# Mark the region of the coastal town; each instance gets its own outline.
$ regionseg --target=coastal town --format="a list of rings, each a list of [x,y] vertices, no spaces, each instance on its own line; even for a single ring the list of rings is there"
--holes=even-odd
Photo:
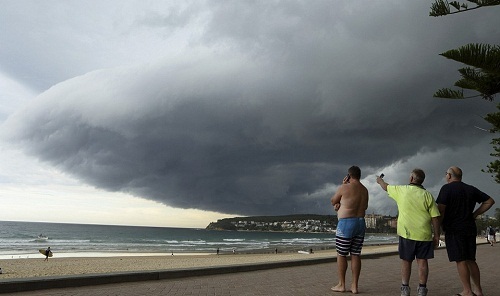
[[[205,228],[211,230],[255,231],[273,231],[296,232],[316,232],[335,233],[338,220],[336,215],[289,215],[287,216],[270,216],[248,217],[240,217],[220,219],[216,222],[211,223]],[[367,232],[374,233],[396,233],[397,227],[397,217],[376,214],[372,213],[365,216],[365,220]],[[481,215],[476,221],[479,236],[490,223],[496,218],[486,215]]]
[[[335,226],[327,222],[318,220],[298,220],[296,221],[272,222],[246,221],[230,222],[235,226],[236,230],[247,230],[270,231],[278,231],[301,232],[335,232]]]
[[[274,231],[297,232],[335,232],[338,220],[336,215],[290,215],[288,216],[272,216],[250,217],[240,217],[220,219],[216,222],[210,223],[206,229],[219,230],[252,231]],[[397,217],[386,216],[382,215],[370,214],[365,216],[367,228],[370,232],[377,233],[396,233]]]

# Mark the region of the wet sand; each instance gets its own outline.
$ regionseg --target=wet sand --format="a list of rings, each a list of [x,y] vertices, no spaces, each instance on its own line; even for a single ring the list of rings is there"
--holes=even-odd
[[[58,258],[56,253],[47,262],[42,254],[34,255],[29,258],[0,260],[0,267],[4,273],[0,275],[0,279],[10,279],[55,276],[74,275],[81,275],[122,272],[182,269],[260,263],[336,257],[336,250],[327,250],[325,251],[316,251],[312,254],[289,253],[247,254],[228,254],[218,255],[214,254],[192,255],[169,254],[150,256],[143,254],[136,256],[102,257],[68,257]],[[383,245],[379,246],[364,246],[362,254],[384,253],[397,251],[397,245]]]

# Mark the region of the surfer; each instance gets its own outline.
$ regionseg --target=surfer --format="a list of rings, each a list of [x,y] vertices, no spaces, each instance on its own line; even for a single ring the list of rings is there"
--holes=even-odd
[[[50,247],[48,247],[45,252],[45,255],[46,257],[44,261],[48,261],[49,256],[51,252]]]

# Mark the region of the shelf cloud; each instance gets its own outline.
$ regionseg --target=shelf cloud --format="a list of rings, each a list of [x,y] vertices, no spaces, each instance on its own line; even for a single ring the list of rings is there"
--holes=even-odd
[[[497,8],[485,9],[479,13],[437,19],[428,17],[426,5],[393,1],[380,5],[349,1],[215,2],[198,7],[190,2],[182,9],[144,14],[131,23],[138,30],[160,30],[172,38],[177,33],[185,37],[180,50],[145,61],[86,70],[84,66],[78,65],[83,73],[57,81],[34,81],[33,86],[47,89],[8,118],[1,126],[3,137],[26,152],[91,185],[110,191],[120,191],[180,208],[189,208],[247,215],[306,213],[332,213],[329,200],[351,164],[360,166],[371,195],[370,210],[394,215],[395,207],[374,183],[374,174],[384,171],[389,184],[407,182],[411,168],[420,167],[428,173],[425,185],[437,195],[445,170],[452,165],[463,166],[466,179],[491,195],[498,194],[498,189],[481,170],[489,161],[491,135],[474,127],[479,125],[488,128],[481,116],[494,111],[494,103],[479,100],[453,101],[432,98],[434,90],[452,85],[457,78],[459,65],[437,55],[442,52],[472,42],[497,43],[500,25]],[[10,70],[12,76],[23,75]],[[64,77],[62,71],[53,77]]]

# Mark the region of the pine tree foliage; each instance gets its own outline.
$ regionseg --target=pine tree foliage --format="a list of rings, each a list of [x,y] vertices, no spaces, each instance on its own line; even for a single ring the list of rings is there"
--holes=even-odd
[[[453,49],[440,54],[444,57],[458,61],[476,68],[480,68],[487,72],[497,73],[498,75],[500,72],[500,46],[496,45],[482,44],[468,44],[457,49]]]
[[[487,166],[487,170],[482,171],[488,173],[494,178],[496,183],[500,183],[500,138],[494,138],[491,143],[495,152],[489,154],[497,159],[493,161]],[[492,124],[493,128],[489,132],[495,133],[500,132],[500,102],[497,106],[498,112],[486,114],[485,120]]]
[[[500,46],[485,44],[469,44],[456,49],[450,50],[440,54],[445,57],[462,63],[470,66],[458,70],[462,78],[455,83],[455,86],[466,89],[478,92],[480,94],[472,96],[465,97],[462,90],[455,91],[450,89],[441,89],[434,94],[434,97],[457,99],[469,98],[479,96],[486,100],[493,101],[495,94],[500,93]]]
[[[500,0],[467,0],[467,2],[463,2],[454,1],[436,0],[431,6],[431,10],[429,15],[434,17],[443,16],[450,14],[454,14],[472,10],[477,9],[482,7],[500,5]],[[473,4],[475,6],[469,8],[468,2]]]
[[[453,99],[462,99],[478,97],[490,101],[494,101],[495,97],[500,91],[500,45],[478,44],[468,44],[457,49],[453,49],[445,52],[440,55],[464,64],[467,66],[458,70],[462,77],[453,85],[461,89],[455,90],[448,88],[442,88],[435,93],[434,97]],[[468,0],[466,1],[475,5],[470,9],[467,2],[436,0],[431,7],[430,16],[441,16],[468,11],[482,7],[500,5],[500,0]],[[500,138],[494,138],[491,143],[495,152],[489,154],[496,159],[487,165],[487,169],[481,171],[491,174],[496,183],[500,183]],[[489,130],[492,134],[500,132],[500,103],[496,106],[499,111],[487,114],[484,119],[493,127]],[[467,96],[463,95],[465,89]]]

